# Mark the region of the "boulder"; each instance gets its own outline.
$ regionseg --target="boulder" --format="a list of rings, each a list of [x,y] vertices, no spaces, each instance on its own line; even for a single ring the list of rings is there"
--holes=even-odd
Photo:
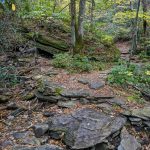
[[[141,144],[137,142],[137,141],[134,136],[130,135],[126,129],[127,128],[123,128],[121,132],[121,142],[118,148],[118,150],[140,150],[141,148]]]
[[[78,110],[68,115],[64,115],[58,116],[52,118],[48,121],[50,133],[58,133],[65,143],[65,144],[73,149],[82,149],[91,147],[103,142],[104,140],[112,134],[118,131],[124,126],[126,122],[126,118],[119,116],[115,117],[112,117],[101,112],[99,112],[93,109],[88,108],[85,108]]]

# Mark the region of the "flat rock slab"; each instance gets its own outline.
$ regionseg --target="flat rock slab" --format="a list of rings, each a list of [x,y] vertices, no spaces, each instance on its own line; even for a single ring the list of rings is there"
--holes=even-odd
[[[65,89],[67,90],[62,91],[61,95],[65,97],[72,98],[82,98],[90,96],[89,95],[89,94],[88,90],[78,89],[80,90],[69,90]]]
[[[77,81],[80,83],[84,84],[88,84],[89,82],[90,81],[86,78],[81,78]]]
[[[147,121],[150,121],[150,106],[145,106],[144,108],[132,109],[133,110],[123,112],[124,115],[126,116],[140,118]]]
[[[118,150],[140,150],[141,148],[141,144],[137,142],[137,141],[134,136],[130,135],[126,129],[127,128],[123,128],[121,132],[121,142],[118,148]]]
[[[105,84],[103,82],[99,81],[91,81],[88,83],[89,87],[90,88],[96,90],[97,90],[104,87]]]
[[[63,102],[65,101],[60,101],[56,104],[60,107],[65,108],[72,108],[77,105],[78,102],[76,101],[69,101]]]
[[[14,139],[15,139],[19,142],[17,143],[23,144],[21,145],[28,144],[34,146],[40,145],[40,140],[35,137],[34,135],[35,134],[30,131],[25,131],[27,132],[14,132],[13,135]]]
[[[89,88],[97,90],[104,87],[105,83],[104,85],[104,82],[98,80],[90,81],[89,79],[85,78],[81,78],[77,81],[80,83],[84,84],[88,84]]]
[[[44,145],[36,147],[22,146],[16,146],[12,149],[15,150],[63,150],[63,148],[59,147],[60,146],[45,144],[47,145]]]
[[[68,115],[64,115],[58,116],[51,118],[48,122],[51,135],[54,135],[51,133],[55,133],[55,136],[58,132],[58,135],[64,135],[63,140],[67,146],[68,146],[72,149],[82,149],[91,147],[103,142],[104,140],[112,134],[118,131],[124,126],[126,122],[126,118],[120,116],[116,117],[112,117],[96,110],[88,108],[84,108],[79,110],[78,110]],[[59,133],[62,132],[62,134]]]
[[[150,107],[143,107],[145,108],[133,109],[132,111],[132,115],[136,117],[138,117],[145,120],[150,120]]]

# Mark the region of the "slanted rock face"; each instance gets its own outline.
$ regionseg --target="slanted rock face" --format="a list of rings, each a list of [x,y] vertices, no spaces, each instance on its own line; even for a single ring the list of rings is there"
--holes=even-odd
[[[59,133],[62,137],[65,144],[73,149],[82,149],[94,146],[95,145],[101,143],[108,137],[113,133],[117,132],[119,130],[123,127],[126,122],[126,118],[122,117],[112,117],[105,114],[92,109],[86,108],[84,108],[76,111],[69,115],[65,115],[54,117],[48,121],[50,133]],[[60,134],[61,130],[62,134]],[[66,135],[64,136],[61,135]]]
[[[123,128],[121,132],[121,142],[118,148],[118,150],[140,150],[141,148],[141,144],[137,142],[137,141],[134,136],[130,135],[126,129],[127,128]]]

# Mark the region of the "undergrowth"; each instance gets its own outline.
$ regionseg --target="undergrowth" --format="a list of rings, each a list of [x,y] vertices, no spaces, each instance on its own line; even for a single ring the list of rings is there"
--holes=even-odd
[[[12,66],[10,67],[0,67],[0,85],[1,89],[3,87],[11,87],[17,84],[18,82],[19,84],[18,76],[17,78],[16,68]]]
[[[59,68],[63,68],[69,70],[71,72],[89,72],[93,70],[102,70],[107,66],[103,63],[101,63],[97,61],[93,61],[88,58],[87,56],[83,56],[78,54],[79,55],[72,56],[67,53],[62,53],[64,54],[58,54],[54,56],[53,63],[54,67]]]
[[[109,84],[114,85],[125,87],[128,87],[130,85],[137,88],[142,91],[146,93],[150,93],[150,65],[148,64],[132,64],[128,65],[127,62],[123,62],[113,67],[107,79]],[[134,96],[134,100],[135,99],[138,101],[139,98],[138,98]]]

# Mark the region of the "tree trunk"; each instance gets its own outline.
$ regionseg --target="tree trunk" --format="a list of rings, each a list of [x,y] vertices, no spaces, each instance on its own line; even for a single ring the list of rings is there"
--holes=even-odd
[[[80,0],[79,9],[78,24],[78,34],[76,38],[77,38],[76,41],[77,42],[76,45],[76,49],[77,53],[82,53],[84,48],[83,36],[84,34],[84,29],[83,25],[85,13],[85,8],[86,0]]]
[[[141,0],[138,0],[137,8],[135,22],[134,20],[133,29],[134,29],[133,32],[132,43],[132,47],[131,54],[132,56],[135,52],[136,54],[137,46],[137,41],[138,27],[138,17],[139,13],[140,5]]]
[[[71,41],[73,49],[73,51],[75,51],[76,43],[76,1],[75,0],[71,0],[70,6],[71,18]]]
[[[95,2],[96,1],[92,0],[91,5],[91,16],[90,21],[91,19],[91,25],[90,26],[92,32],[93,29],[93,20],[94,14]]]
[[[142,0],[143,10],[143,27],[144,35],[146,35],[147,27],[147,23],[146,19],[144,15],[146,15],[147,11],[147,0]]]

